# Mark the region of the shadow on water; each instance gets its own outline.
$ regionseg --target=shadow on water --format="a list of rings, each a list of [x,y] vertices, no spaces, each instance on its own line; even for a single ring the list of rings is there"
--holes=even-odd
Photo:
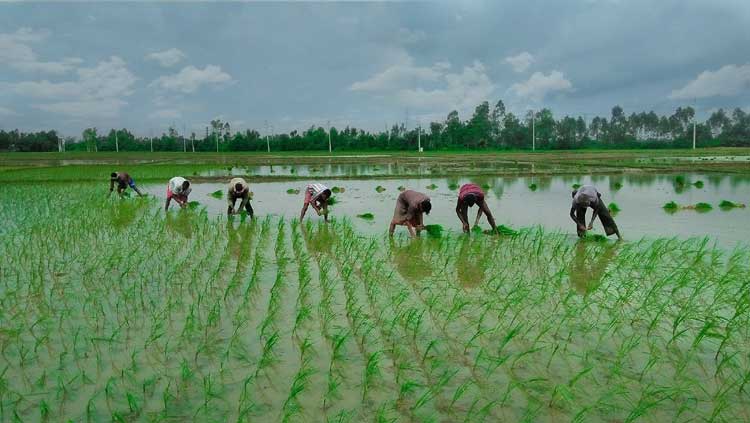
[[[482,237],[470,236],[464,236],[459,251],[455,266],[456,266],[457,279],[464,288],[473,288],[482,284],[486,279],[486,273],[487,261],[492,257],[491,253],[483,249],[487,244],[482,241]]]
[[[594,242],[579,240],[574,247],[574,257],[570,264],[569,275],[571,286],[580,294],[585,295],[591,293],[599,287],[608,266],[616,256],[616,253],[622,243],[616,242],[613,244],[602,242]]]
[[[136,218],[140,215],[142,211],[146,210],[148,203],[145,199],[135,198],[137,199],[124,199],[116,202],[112,209],[111,218],[111,223],[113,227],[119,230],[126,229],[135,222]]]
[[[197,214],[193,211],[189,210],[180,210],[173,212],[171,211],[166,213],[165,223],[168,230],[174,234],[181,236],[187,239],[193,238],[193,217]]]
[[[403,279],[412,282],[416,282],[428,277],[432,276],[432,268],[429,262],[424,256],[428,251],[430,240],[418,238],[399,241],[391,239],[390,244],[392,259],[396,269]]]

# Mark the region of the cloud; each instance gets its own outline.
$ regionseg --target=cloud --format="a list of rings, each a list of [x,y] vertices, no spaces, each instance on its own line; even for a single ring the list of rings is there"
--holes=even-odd
[[[180,110],[168,109],[161,109],[157,110],[148,116],[152,119],[178,119],[182,116]]]
[[[506,57],[504,60],[505,63],[510,64],[515,72],[521,73],[528,69],[534,61],[533,55],[525,51],[517,55]]]
[[[406,55],[401,58],[400,62],[389,67],[366,80],[354,83],[348,88],[352,91],[368,92],[393,98],[402,106],[410,107],[420,110],[439,110],[443,112],[448,110],[457,109],[463,111],[472,108],[489,97],[495,89],[495,85],[487,75],[485,67],[481,62],[477,61],[458,72],[451,72],[451,64],[446,62],[438,62],[428,67],[414,65],[414,59]]]
[[[527,81],[514,84],[508,89],[513,92],[519,97],[536,101],[541,101],[548,95],[557,92],[569,91],[573,88],[571,82],[565,78],[563,73],[553,69],[547,76],[540,72],[535,72]]]
[[[12,109],[0,106],[0,116],[18,116],[19,114],[13,110]]]
[[[74,117],[112,117],[117,115],[121,107],[127,104],[122,98],[133,94],[132,87],[137,79],[128,69],[123,59],[113,56],[108,59],[100,62],[93,68],[80,68],[76,69],[77,81],[51,82],[47,80],[37,81],[24,81],[12,84],[8,84],[12,91],[20,95],[36,98],[58,100],[51,103],[34,105],[37,109]]]
[[[417,82],[432,81],[436,81],[440,79],[443,71],[451,65],[444,62],[439,62],[431,67],[423,67],[415,66],[413,58],[407,55],[403,55],[397,59],[399,62],[374,75],[369,79],[351,84],[349,88],[352,91],[369,91],[371,92],[393,90],[412,85]]]
[[[734,96],[750,89],[750,63],[743,65],[726,65],[716,71],[705,71],[699,74],[696,79],[691,81],[683,87],[672,91],[669,96],[670,99],[685,99],[702,98],[718,96]]]
[[[220,66],[212,65],[208,65],[202,70],[191,65],[184,68],[178,73],[173,75],[161,76],[150,84],[150,86],[155,86],[165,90],[182,92],[183,93],[193,93],[203,85],[227,83],[232,81],[232,77],[227,73],[222,71]]]
[[[0,34],[0,63],[4,63],[10,67],[25,72],[39,72],[57,74],[62,74],[72,70],[82,63],[82,60],[78,58],[65,58],[60,61],[40,61],[37,55],[29,44],[39,42],[49,37],[49,31],[35,31],[29,28],[21,28],[13,33]]]
[[[158,62],[162,67],[170,67],[175,65],[180,62],[188,56],[180,50],[176,48],[172,48],[167,50],[158,52],[154,52],[149,54],[145,56],[146,60],[150,60]]]

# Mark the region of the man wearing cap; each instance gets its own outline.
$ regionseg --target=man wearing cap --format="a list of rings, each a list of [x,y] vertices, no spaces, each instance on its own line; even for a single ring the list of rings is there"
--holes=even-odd
[[[250,202],[250,192],[248,183],[242,178],[237,177],[230,180],[227,194],[228,208],[227,212],[229,216],[235,213],[234,205],[235,205],[237,199],[241,200],[239,207],[237,210],[238,214],[244,208],[252,219],[254,212]]]
[[[470,229],[468,214],[468,208],[477,205],[478,209],[475,225],[478,225],[483,212],[487,217],[487,219],[492,229],[493,233],[497,232],[496,224],[494,218],[485,201],[485,194],[479,186],[472,183],[462,185],[459,191],[458,199],[456,209],[456,213],[462,223],[464,233],[468,233]]]
[[[572,205],[570,211],[570,217],[576,223],[578,237],[584,237],[587,230],[592,230],[594,221],[598,216],[607,236],[616,234],[620,240],[621,238],[618,228],[611,215],[609,210],[601,199],[601,194],[592,185],[584,185],[572,192]],[[594,209],[589,226],[585,226],[585,214],[588,207]]]

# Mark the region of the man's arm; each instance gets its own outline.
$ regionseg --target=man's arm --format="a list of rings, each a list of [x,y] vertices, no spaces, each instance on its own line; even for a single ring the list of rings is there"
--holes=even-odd
[[[468,211],[468,205],[465,204],[459,199],[456,206],[456,213],[460,220],[462,224],[463,232],[468,233],[469,232]]]
[[[598,215],[598,207],[594,207],[593,210],[593,212],[590,223],[587,228],[587,230],[592,230],[594,222]],[[585,218],[584,220],[584,225],[585,223]]]
[[[575,214],[575,209],[576,209],[575,205],[572,205],[570,211],[570,216],[573,221],[577,224],[578,224],[578,221]]]
[[[328,201],[327,198],[325,202],[323,202],[323,212],[324,220],[327,224],[328,220]]]
[[[136,185],[133,185],[132,187],[134,191],[138,194],[139,197],[143,197],[143,195],[142,193]]]
[[[227,194],[227,213],[229,214],[233,214],[234,212],[234,205],[236,201],[232,193],[232,190],[229,190]],[[244,204],[241,204],[239,210],[242,210],[242,205]]]
[[[166,199],[165,210],[166,211],[168,211],[171,200],[171,197],[169,197]]]
[[[300,223],[303,220],[309,205],[309,203],[305,203],[301,211],[300,218]]]
[[[405,225],[406,225],[411,237],[414,238],[416,237],[415,230],[415,228],[411,221],[407,220],[405,223]]]
[[[479,209],[477,215],[477,224],[483,212],[486,216],[489,223],[494,233],[497,231],[496,223],[493,216],[486,203],[487,202],[483,200],[479,205]]]
[[[115,179],[112,179],[111,177],[110,182],[109,188],[109,192],[108,196],[111,196],[111,194],[114,188],[114,185]]]

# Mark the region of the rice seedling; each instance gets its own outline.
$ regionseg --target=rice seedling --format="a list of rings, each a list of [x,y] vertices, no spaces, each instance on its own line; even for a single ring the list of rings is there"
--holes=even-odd
[[[615,215],[621,211],[621,209],[618,205],[617,203],[611,202],[608,207],[609,211],[614,215]]]
[[[722,200],[719,205],[720,208],[724,210],[729,210],[735,208],[745,208],[746,206],[745,204],[741,203],[737,203],[727,200]]]
[[[432,225],[425,225],[425,230],[429,236],[436,238],[437,238],[441,237],[444,230],[442,226],[443,225],[434,224],[430,224]]]
[[[381,193],[387,190],[386,189],[386,188],[380,185],[377,185],[375,189],[376,192]]]
[[[713,208],[710,203],[700,202],[693,205],[685,206],[686,209],[691,209],[695,210],[699,212],[706,212],[710,211]]]
[[[209,195],[214,198],[220,199],[223,198],[224,194],[224,191],[222,190],[217,190],[215,191],[210,193]]]
[[[292,195],[296,195],[300,193],[300,189],[296,188],[290,188],[286,190],[286,193]]]
[[[433,183],[427,186],[425,187],[430,190],[434,190],[438,188],[438,186]]]
[[[331,188],[332,193],[343,193],[345,192],[345,188],[336,186],[335,186]]]
[[[337,197],[335,196],[330,196],[328,200],[328,205],[334,205],[338,203],[339,202]]]
[[[666,211],[672,212],[676,211],[680,209],[680,207],[676,202],[672,201],[670,201],[663,206],[663,209]]]
[[[578,183],[574,183],[572,186],[572,189],[575,190],[579,189],[581,186],[582,185]]]
[[[704,187],[704,182],[701,180],[696,180],[692,185],[700,189]]]
[[[537,190],[538,188],[537,184],[533,183],[530,183],[528,187],[532,192]]]
[[[397,189],[402,192],[406,190],[406,187],[402,185],[403,186],[399,186]]]
[[[448,188],[451,190],[457,190],[459,187],[458,183],[452,182],[448,184]]]
[[[621,187],[623,186],[621,182],[617,181],[612,184],[612,188],[614,191],[618,191],[623,188]]]
[[[372,213],[368,212],[365,213],[356,215],[358,216],[356,217],[366,220],[372,220],[374,219],[374,215]]]

